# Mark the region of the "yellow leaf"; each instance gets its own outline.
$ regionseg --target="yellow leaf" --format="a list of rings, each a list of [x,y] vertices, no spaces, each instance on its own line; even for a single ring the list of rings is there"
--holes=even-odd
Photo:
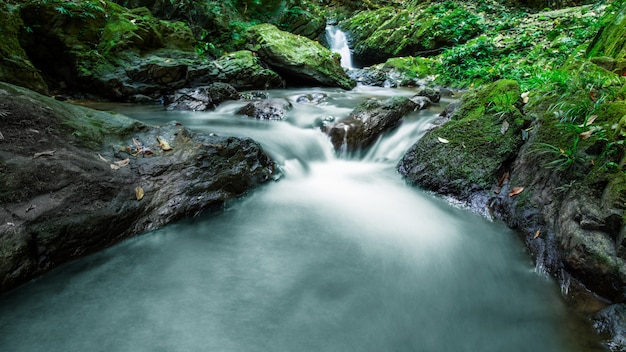
[[[539,237],[539,236],[541,232],[540,230],[537,230],[533,238],[533,240]]]
[[[172,150],[172,148],[169,144],[163,137],[159,136],[156,137],[159,143],[159,144],[163,151],[167,151]]]
[[[142,187],[141,186],[137,186],[135,189],[136,200],[137,199],[139,201],[143,199],[144,195],[144,191]]]

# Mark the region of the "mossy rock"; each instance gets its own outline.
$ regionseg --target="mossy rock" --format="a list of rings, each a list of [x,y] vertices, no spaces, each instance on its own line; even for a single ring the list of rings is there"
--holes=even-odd
[[[299,6],[295,6],[283,12],[285,13],[280,18],[277,25],[280,29],[297,35],[301,35],[311,39],[316,39],[324,32],[326,25],[326,19],[322,16],[316,15],[306,10]]]
[[[466,94],[463,98],[463,102],[454,118],[443,125],[426,133],[426,135],[410,148],[398,165],[399,170],[409,181],[444,194],[452,195],[461,199],[468,199],[472,192],[488,189],[497,182],[499,171],[506,167],[515,157],[523,142],[521,131],[529,123],[519,109],[521,103],[519,83],[511,80],[500,80],[478,90]]]
[[[484,28],[482,17],[472,12],[469,6],[449,2],[443,4],[437,3],[433,4],[427,3],[401,10],[384,8],[373,11],[366,11],[343,22],[340,27],[348,32],[352,42],[354,59],[357,65],[370,65],[382,62],[391,57],[416,55],[433,55],[440,52],[442,48],[463,43],[483,32]]]
[[[606,15],[610,18],[604,20],[608,22],[607,23],[598,34],[594,40],[589,46],[587,53],[588,58],[600,56],[607,56],[616,59],[626,59],[626,3],[614,12],[610,12]]]
[[[281,77],[275,72],[264,67],[257,56],[247,50],[241,50],[224,55],[216,60],[200,66],[196,65],[190,67],[188,73],[188,78],[190,86],[199,86],[204,85],[208,82],[222,82],[227,83],[239,90],[282,88],[285,84]]]
[[[23,23],[18,11],[4,3],[0,3],[0,36],[3,38],[0,41],[0,81],[17,84],[36,91],[40,93],[47,94],[48,90],[47,86],[39,73],[30,61],[26,53],[19,43],[19,38],[22,30],[24,30]]]
[[[192,50],[195,40],[190,28],[182,22],[173,22],[161,20],[154,17],[147,8],[143,7],[129,10],[114,4],[110,4],[111,9],[113,10],[103,30],[98,48],[100,52],[104,54],[114,51],[121,51],[127,49],[131,49],[141,51],[164,48],[188,50]]]
[[[339,87],[345,89],[351,89],[355,86],[355,82],[349,78],[340,64],[340,57],[318,43],[307,38],[279,30],[276,26],[269,24],[262,24],[248,28],[247,37],[250,50],[254,52],[275,71],[279,73],[290,85],[318,85]]]

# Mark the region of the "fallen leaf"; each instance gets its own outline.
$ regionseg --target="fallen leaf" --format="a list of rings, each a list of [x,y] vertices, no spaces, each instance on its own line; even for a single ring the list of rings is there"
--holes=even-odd
[[[54,155],[55,151],[56,150],[48,150],[50,151],[45,151],[37,153],[34,154],[33,158],[37,158],[43,156],[50,156]]]
[[[108,163],[109,161],[101,155],[98,153],[97,156],[98,154],[99,159],[103,161]]]
[[[524,189],[524,187],[514,187],[509,194],[509,197],[512,197],[521,193]]]
[[[136,200],[137,199],[139,201],[143,199],[144,195],[144,191],[142,187],[141,186],[137,186],[135,189]]]
[[[172,148],[169,144],[163,137],[159,136],[156,137],[159,143],[159,144],[163,151],[167,151],[172,150]]]
[[[437,137],[437,138],[440,143],[444,143],[445,144],[449,143],[449,140],[439,137]]]
[[[583,140],[586,139],[587,139],[591,136],[593,132],[592,130],[590,130],[580,133],[580,137],[581,136]]]
[[[117,166],[122,167],[128,165],[130,163],[130,159],[128,158],[114,162]]]
[[[141,147],[141,143],[137,140],[139,139],[133,138],[132,139],[133,143],[138,147]]]
[[[119,170],[120,168],[121,167],[115,164],[110,164],[110,168],[113,170]]]
[[[537,230],[533,238],[533,240],[539,237],[541,232],[540,230]]]
[[[509,179],[509,175],[510,175],[508,171],[507,171],[503,173],[503,174],[500,178],[498,182],[498,186],[501,187]]]
[[[598,115],[592,115],[587,119],[586,123],[584,123],[577,126],[582,128],[591,125],[597,119]]]

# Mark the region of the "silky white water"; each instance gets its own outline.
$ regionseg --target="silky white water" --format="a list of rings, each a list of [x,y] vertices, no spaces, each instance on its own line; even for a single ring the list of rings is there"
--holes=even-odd
[[[353,69],[352,60],[352,55],[351,50],[349,46],[347,37],[345,33],[335,26],[327,25],[326,28],[326,35],[331,51],[340,54],[341,58],[341,66],[348,69]]]
[[[382,138],[370,152],[359,158],[337,159],[326,137],[315,126],[317,119],[346,116],[357,103],[371,97],[410,96],[411,90],[360,88],[350,91],[314,89],[271,91],[273,97],[284,96],[294,104],[284,121],[258,121],[232,114],[243,102],[226,103],[213,112],[165,112],[158,106],[101,105],[158,125],[174,119],[195,130],[224,135],[250,136],[259,141],[285,172],[283,177],[228,205],[224,211],[183,221],[126,241],[107,250],[63,266],[46,275],[0,297],[0,351],[136,351],[418,351],[545,352],[601,350],[589,336],[590,330],[568,311],[560,299],[557,284],[537,273],[516,234],[503,225],[454,207],[432,195],[406,184],[394,168],[402,153],[423,134],[445,103],[428,111],[410,113],[399,128]],[[312,91],[327,94],[327,99],[319,105],[297,104],[296,97]]]

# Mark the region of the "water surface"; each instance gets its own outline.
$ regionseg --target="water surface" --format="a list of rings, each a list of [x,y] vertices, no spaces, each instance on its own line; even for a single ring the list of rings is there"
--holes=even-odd
[[[581,351],[600,350],[588,327],[565,309],[555,282],[537,273],[516,234],[502,224],[451,206],[431,194],[406,185],[394,168],[402,153],[425,132],[442,106],[408,115],[401,127],[384,137],[368,154],[337,159],[326,137],[314,126],[319,118],[346,116],[357,103],[372,96],[411,95],[413,91],[358,88],[351,92],[321,89],[329,97],[320,105],[296,104],[296,97],[310,90],[270,91],[273,96],[284,96],[295,104],[285,121],[258,121],[232,115],[245,102],[230,102],[209,113],[165,112],[158,106],[106,105],[155,125],[174,119],[195,130],[226,135],[253,136],[278,161],[286,176],[232,203],[222,212],[186,220],[124,242],[112,248],[64,266],[0,298],[0,351],[305,351],[530,351]]]

